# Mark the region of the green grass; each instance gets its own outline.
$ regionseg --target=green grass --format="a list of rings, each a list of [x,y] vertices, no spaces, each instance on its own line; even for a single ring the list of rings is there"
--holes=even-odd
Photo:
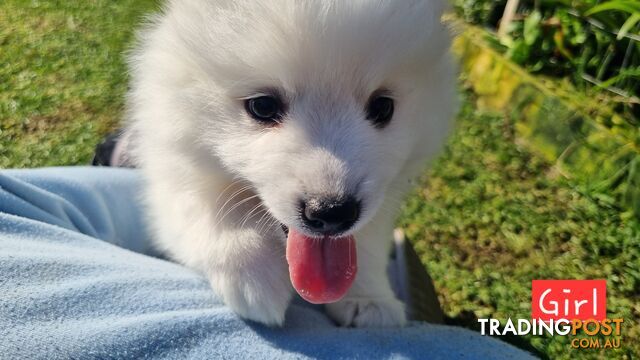
[[[93,147],[105,133],[118,124],[123,108],[123,95],[127,87],[127,78],[122,55],[132,40],[132,31],[143,15],[155,7],[155,0],[93,0],[71,1],[3,0],[0,4],[0,167],[33,167],[37,166],[87,163],[91,158]]]
[[[603,353],[569,349],[567,338],[538,337],[524,339],[542,354],[552,357],[574,357],[578,355],[629,357],[640,352],[640,327],[637,322],[640,317],[640,226],[632,220],[623,220],[617,210],[586,196],[555,177],[551,167],[516,144],[511,122],[503,116],[479,113],[472,105],[470,94],[466,96],[454,136],[421,185],[409,198],[399,223],[413,242],[433,278],[447,314],[454,317],[465,311],[473,311],[477,317],[526,318],[530,316],[530,280],[535,279],[607,279],[609,317],[624,317],[623,350]],[[131,44],[133,30],[145,14],[158,6],[152,0],[90,1],[32,1],[4,0],[0,5],[0,167],[32,167],[50,165],[88,164],[96,144],[105,133],[117,127],[121,118],[127,82],[123,53]]]
[[[553,358],[583,355],[620,357],[624,355],[639,354],[640,325],[636,322],[640,317],[640,225],[633,220],[623,220],[617,210],[586,197],[567,184],[556,179],[550,166],[517,145],[511,122],[502,116],[477,112],[467,98],[460,114],[456,131],[443,154],[424,178],[422,184],[408,200],[399,223],[413,243],[434,280],[446,313],[454,317],[469,309],[479,318],[491,317],[503,320],[529,317],[531,312],[530,301],[531,279],[607,279],[607,306],[609,318],[625,318],[622,341],[625,348],[621,351],[600,353],[586,350],[570,350],[568,337],[530,337],[526,340],[540,352]]]

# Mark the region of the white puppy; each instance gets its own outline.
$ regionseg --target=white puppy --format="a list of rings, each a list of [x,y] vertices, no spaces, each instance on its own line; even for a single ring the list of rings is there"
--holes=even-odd
[[[385,273],[394,222],[401,199],[428,158],[439,150],[449,129],[454,108],[454,71],[448,51],[450,37],[440,20],[445,1],[436,0],[172,0],[142,35],[140,46],[132,58],[132,89],[129,96],[130,124],[134,157],[147,182],[145,193],[152,228],[159,246],[176,260],[204,272],[225,303],[243,317],[271,325],[281,325],[294,290],[310,302],[327,304],[328,313],[342,326],[402,326],[406,320],[403,304],[395,298]]]

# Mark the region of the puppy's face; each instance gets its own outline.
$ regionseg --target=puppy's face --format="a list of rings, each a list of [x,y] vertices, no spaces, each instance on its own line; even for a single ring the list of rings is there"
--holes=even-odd
[[[411,149],[407,145],[409,127],[402,125],[404,103],[398,95],[400,91],[390,83],[364,89],[351,88],[337,79],[319,87],[319,80],[290,89],[272,84],[267,87],[259,87],[236,99],[231,99],[231,106],[236,107],[238,121],[218,147],[229,168],[238,169],[240,174],[252,183],[270,212],[281,222],[311,236],[336,235],[351,231],[367,221],[380,205],[387,187],[409,155]]]
[[[438,101],[449,98],[450,86],[438,84],[439,72],[449,70],[441,65],[448,39],[439,21],[440,4],[433,1],[354,1],[304,2],[291,0],[282,2],[258,1],[237,2],[221,8],[192,8],[194,22],[216,19],[184,37],[192,39],[189,47],[193,60],[202,71],[197,78],[197,86],[192,89],[199,142],[232,172],[250,182],[272,215],[284,224],[310,236],[339,235],[351,233],[371,219],[378,210],[391,183],[413,158],[437,149],[447,128],[446,114],[436,108],[451,107]]]

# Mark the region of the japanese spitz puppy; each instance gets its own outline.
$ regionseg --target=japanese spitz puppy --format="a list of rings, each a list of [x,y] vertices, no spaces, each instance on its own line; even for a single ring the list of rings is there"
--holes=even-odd
[[[204,272],[225,303],[242,317],[270,325],[281,325],[294,290],[309,303],[326,303],[327,313],[342,326],[402,326],[407,321],[402,303],[394,297],[386,272],[394,222],[401,199],[427,159],[439,150],[450,127],[454,100],[454,71],[448,51],[450,40],[446,27],[440,21],[445,2],[440,0],[172,0],[141,36],[141,44],[132,58],[132,89],[129,96],[130,124],[134,157],[147,182],[144,194],[157,244],[177,261]]]

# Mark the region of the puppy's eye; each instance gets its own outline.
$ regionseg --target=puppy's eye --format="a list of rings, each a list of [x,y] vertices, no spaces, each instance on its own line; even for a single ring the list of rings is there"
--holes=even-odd
[[[245,102],[245,110],[256,120],[263,123],[278,123],[284,112],[283,105],[279,98],[269,95],[266,95],[248,99]]]
[[[380,95],[375,95],[369,100],[366,111],[367,115],[367,119],[371,121],[376,128],[382,128],[386,126],[390,121],[393,115],[394,111],[394,100],[388,96]]]

